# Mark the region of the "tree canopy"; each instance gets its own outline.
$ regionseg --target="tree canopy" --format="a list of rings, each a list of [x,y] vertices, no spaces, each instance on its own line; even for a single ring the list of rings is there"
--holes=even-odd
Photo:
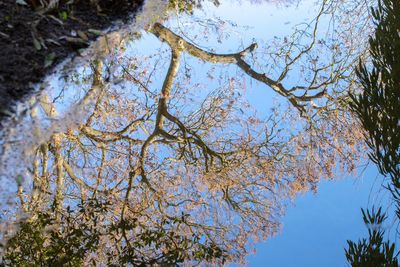
[[[25,173],[17,169],[12,171],[18,181],[18,207],[22,215],[21,223],[7,239],[3,261],[19,265],[69,262],[71,266],[94,262],[109,265],[133,264],[137,265],[190,263],[194,264],[204,262],[221,264],[227,261],[242,261],[252,242],[269,237],[277,231],[285,200],[305,190],[316,190],[320,178],[333,179],[335,171],[353,172],[363,148],[362,132],[347,107],[348,91],[354,81],[353,64],[355,47],[341,43],[344,39],[319,38],[318,31],[324,16],[337,7],[324,1],[313,21],[296,29],[292,35],[273,45],[254,42],[231,53],[218,53],[193,40],[164,21],[151,24],[145,32],[163,44],[154,54],[146,55],[124,53],[128,45],[123,45],[118,49],[109,49],[109,43],[123,38],[106,39],[107,57],[99,54],[89,67],[77,70],[56,94],[44,91],[34,99],[33,109],[27,110],[30,122],[41,121],[47,130],[32,128],[31,133],[38,141],[26,150]],[[259,116],[246,99],[246,81],[256,82],[281,100],[283,106],[270,108],[266,117]],[[191,65],[194,60],[211,69],[202,68],[201,81],[195,81],[196,71]],[[64,112],[62,102],[70,102],[72,109]],[[291,77],[300,74],[301,79],[294,85]],[[71,113],[80,119],[71,123]],[[7,149],[13,151],[15,147],[10,142]]]

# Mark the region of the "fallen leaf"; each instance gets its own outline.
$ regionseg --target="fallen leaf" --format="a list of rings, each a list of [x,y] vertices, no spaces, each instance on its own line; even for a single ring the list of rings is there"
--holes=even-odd
[[[56,54],[53,52],[51,53],[47,55],[46,55],[44,64],[44,68],[46,68],[52,65],[54,61],[55,57],[56,59]]]
[[[101,32],[101,31],[93,29],[88,29],[88,33],[89,32],[95,35],[100,36],[104,34]]]
[[[89,39],[87,35],[82,31],[78,30],[77,33],[79,37],[86,41],[90,40]]]
[[[35,37],[33,40],[33,44],[36,50],[39,50],[37,51],[41,50],[41,45],[39,41],[39,39],[38,41]]]

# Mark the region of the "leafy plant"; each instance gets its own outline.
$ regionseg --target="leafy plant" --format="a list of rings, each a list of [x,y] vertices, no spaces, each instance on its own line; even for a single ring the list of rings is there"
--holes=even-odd
[[[397,217],[400,218],[400,103],[400,11],[400,2],[396,0],[379,0],[377,8],[371,8],[376,27],[375,34],[369,40],[372,62],[371,66],[361,62],[356,70],[357,75],[363,90],[360,95],[349,95],[353,101],[349,104],[360,120],[365,131],[365,139],[372,151],[369,155],[370,159],[377,165],[381,174],[390,177],[391,181],[388,187],[397,205]],[[369,240],[363,239],[356,244],[348,240],[349,248],[346,252],[347,259],[354,266],[398,266],[398,262],[394,253],[395,246],[388,241],[383,243],[383,236],[384,232],[380,227],[385,218],[380,208],[377,213],[363,212],[364,223],[374,228],[369,228]]]
[[[378,165],[381,174],[388,175],[391,179],[391,184],[389,187],[395,199],[399,202],[400,196],[399,192],[400,186],[400,80],[400,34],[400,2],[391,0],[383,0],[378,2],[378,7],[372,10],[372,14],[375,20],[376,29],[375,36],[371,37],[369,41],[370,45],[370,51],[372,58],[372,64],[371,68],[361,62],[356,71],[363,90],[360,95],[351,95],[352,100],[351,107],[360,119],[363,127],[366,131],[366,141],[372,151],[369,155],[372,161]]]
[[[346,249],[346,258],[352,267],[398,267],[397,253],[395,256],[395,245],[389,241],[384,242],[383,239],[385,232],[382,225],[386,218],[386,215],[382,211],[380,207],[375,213],[374,209],[366,212],[362,209],[363,218],[364,222],[368,229],[369,238],[361,240],[356,243],[352,241],[348,241],[348,249]]]
[[[160,227],[143,228],[136,219],[124,220],[108,225],[101,224],[100,220],[108,211],[110,207],[109,203],[100,201],[94,198],[78,205],[76,212],[69,208],[59,218],[53,209],[34,214],[31,219],[20,223],[20,228],[16,235],[7,242],[6,252],[2,260],[4,266],[82,266],[85,260],[92,253],[96,254],[101,245],[101,240],[105,238],[113,241],[118,250],[108,249],[104,259],[91,259],[92,264],[99,262],[107,263],[107,266],[124,266],[129,263],[138,266],[159,265],[174,266],[186,260],[200,261],[220,259],[223,264],[227,253],[213,244],[202,243],[200,237],[195,234],[183,236],[172,231],[174,225],[184,223],[187,215],[162,221]],[[157,256],[150,258],[138,252],[149,250],[158,250]],[[133,231],[138,234],[132,235]],[[122,237],[124,241],[120,242]]]

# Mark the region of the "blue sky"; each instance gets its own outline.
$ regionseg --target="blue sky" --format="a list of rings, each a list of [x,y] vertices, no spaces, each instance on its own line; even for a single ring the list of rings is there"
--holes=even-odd
[[[360,209],[387,204],[388,196],[387,192],[383,191],[377,194],[381,187],[382,177],[378,176],[375,167],[371,166],[362,177],[350,177],[321,182],[317,193],[308,192],[297,197],[293,205],[289,207],[282,221],[283,229],[277,236],[257,246],[257,253],[248,257],[248,266],[275,266],[286,267],[305,266],[310,267],[329,266],[347,266],[345,257],[344,248],[348,239],[355,241],[362,237],[367,237],[367,230],[363,224]],[[389,220],[386,225],[393,235],[396,225],[391,225]]]

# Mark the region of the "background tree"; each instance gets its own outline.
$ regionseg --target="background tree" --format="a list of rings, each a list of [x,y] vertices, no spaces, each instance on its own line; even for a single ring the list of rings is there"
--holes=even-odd
[[[360,63],[357,73],[358,77],[363,89],[360,95],[352,95],[351,107],[361,121],[362,125],[366,132],[366,142],[373,151],[369,154],[372,161],[376,163],[382,175],[386,175],[390,177],[391,181],[390,188],[394,198],[399,200],[400,178],[400,138],[399,134],[400,130],[400,78],[398,74],[400,71],[400,37],[398,33],[400,30],[400,3],[397,1],[385,0],[379,2],[378,8],[372,9],[372,13],[376,22],[376,29],[375,36],[370,38],[370,51],[372,59],[371,66]]]
[[[54,209],[49,209],[43,212],[38,212],[27,221],[22,222],[18,233],[7,242],[7,252],[3,257],[2,266],[81,266],[86,262],[96,266],[98,261],[94,255],[100,250],[104,250],[100,253],[107,256],[101,260],[108,266],[125,266],[129,264],[136,266],[150,266],[154,265],[175,266],[190,258],[192,264],[204,261],[225,263],[226,253],[213,244],[206,243],[194,234],[182,236],[170,230],[173,226],[183,224],[188,216],[184,214],[178,217],[166,219],[160,224],[145,228],[136,220],[109,222],[105,215],[110,212],[108,203],[98,199],[89,199],[77,205],[75,211],[68,207],[61,218],[57,217]],[[105,247],[101,247],[102,239],[111,237],[110,245],[118,247],[118,251]],[[125,232],[135,232],[134,240],[122,245]],[[154,251],[153,255],[147,251]]]

